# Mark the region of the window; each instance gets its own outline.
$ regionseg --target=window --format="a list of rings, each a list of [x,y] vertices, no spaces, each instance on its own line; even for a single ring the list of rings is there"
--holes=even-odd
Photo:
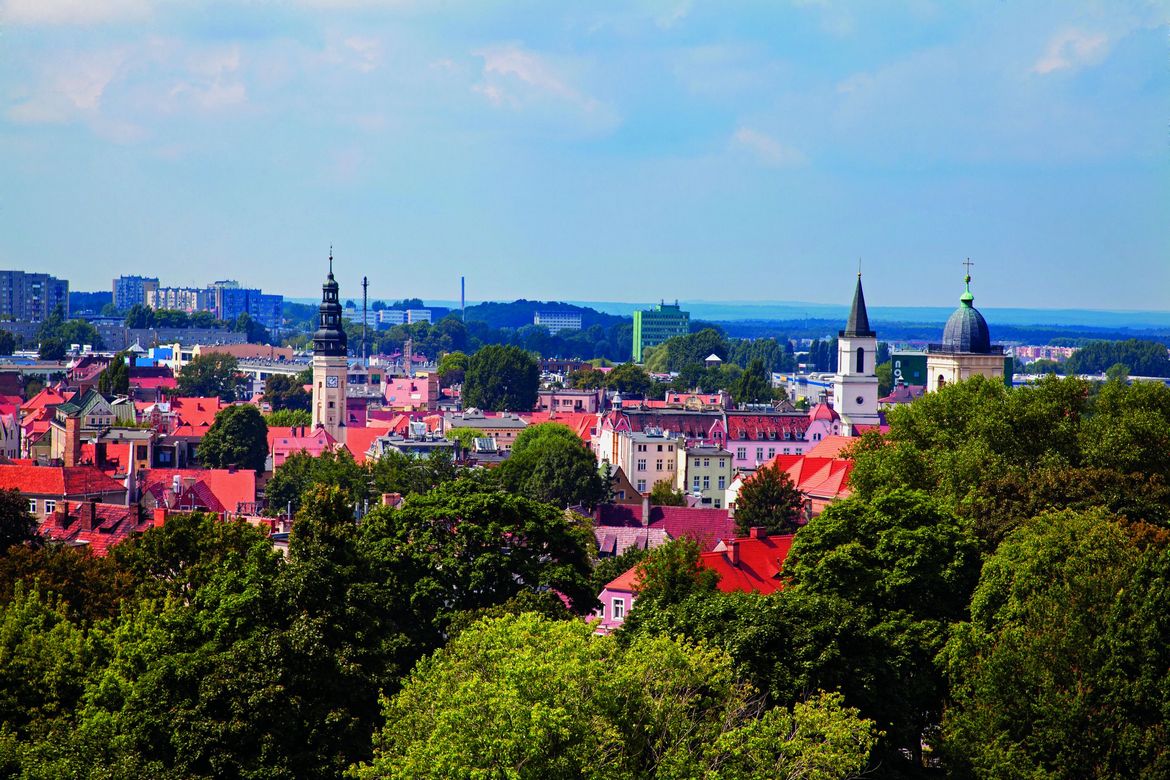
[[[612,601],[611,613],[614,621],[624,620],[625,610],[625,598],[614,598]]]
[[[56,504],[56,500],[50,500],[46,499],[44,502],[44,509],[46,514],[51,514],[55,512]]]
[[[646,471],[646,465],[647,461],[644,459],[638,459],[636,462],[636,471]]]
[[[768,458],[771,459],[775,457],[776,452],[776,448],[775,447],[772,447],[768,448]]]
[[[656,459],[656,470],[658,471],[662,471],[663,469],[663,461],[662,459],[658,459],[657,461]]]
[[[715,499],[714,500],[714,508],[719,509],[721,508],[721,500],[717,498]]]
[[[865,349],[859,346],[856,351],[856,373],[865,373],[864,361],[865,363]]]
[[[668,452],[673,452],[674,450],[673,445],[668,445]]]
[[[718,476],[718,481],[717,485],[718,489],[722,490],[726,488],[726,477],[722,475]]]
[[[646,480],[642,479],[637,481],[636,485],[636,489],[641,493],[646,493]]]
[[[646,452],[647,450],[647,445],[643,444],[639,444],[637,447],[637,451],[640,452]]]
[[[746,447],[738,447],[736,453],[736,459],[741,460],[745,460],[747,457],[747,451]]]
[[[763,447],[756,447],[756,461],[763,461],[764,457],[764,451]]]
[[[710,459],[708,458],[704,458],[703,463],[703,467],[706,468],[710,467]]]
[[[718,461],[718,467],[721,469],[725,468],[725,459],[721,458]]]
[[[674,470],[675,462],[672,460],[668,460],[667,463],[667,469],[668,471],[672,471]]]
[[[697,493],[700,489],[700,476],[693,476],[693,491]]]
[[[37,499],[29,499],[28,504],[29,508],[29,512],[35,514],[37,511]]]
[[[710,490],[710,476],[705,474],[702,478],[703,491]]]
[[[663,445],[659,444],[657,446],[657,450],[658,452],[662,452],[663,450]]]

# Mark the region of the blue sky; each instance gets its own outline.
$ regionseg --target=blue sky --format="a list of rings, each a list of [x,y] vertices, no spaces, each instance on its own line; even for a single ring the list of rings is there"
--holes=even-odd
[[[74,289],[106,289],[115,273],[152,273],[168,284],[194,285],[225,277],[298,297],[317,293],[331,243],[344,296],[356,295],[364,273],[375,297],[456,298],[462,273],[471,299],[554,298],[580,300],[795,300],[836,303],[849,298],[859,255],[872,306],[951,305],[961,291],[962,259],[972,257],[977,305],[1170,310],[1170,10],[1165,2],[903,2],[461,3],[359,0],[0,0],[0,267],[45,270],[70,279]]]

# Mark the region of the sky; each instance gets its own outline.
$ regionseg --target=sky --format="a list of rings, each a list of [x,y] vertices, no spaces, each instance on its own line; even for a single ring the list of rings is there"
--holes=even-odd
[[[297,298],[318,295],[331,245],[343,297],[358,297],[361,275],[369,276],[371,298],[456,299],[463,274],[469,299],[800,301],[847,304],[860,261],[870,306],[954,305],[969,256],[977,306],[1170,311],[1170,3],[1123,0],[834,2],[434,2],[346,0],[0,0],[0,267],[44,271],[69,279],[74,290],[108,289],[118,273],[157,275],[164,285],[199,286],[224,277]]]

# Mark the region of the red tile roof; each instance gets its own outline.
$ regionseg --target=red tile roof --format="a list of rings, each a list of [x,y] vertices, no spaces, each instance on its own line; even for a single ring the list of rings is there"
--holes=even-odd
[[[842,451],[857,442],[855,438],[847,436],[833,435],[825,437],[811,448],[804,455],[814,457],[825,457],[834,458],[839,456]]]
[[[68,392],[62,392],[51,386],[45,388],[40,392],[21,406],[22,411],[27,413],[59,405],[70,399],[75,394]]]
[[[366,454],[375,438],[388,434],[387,428],[369,427],[363,428],[347,428],[345,446],[350,452],[357,463],[365,463]]]
[[[170,399],[170,407],[180,426],[203,427],[209,427],[214,421],[215,416],[219,411],[228,406],[217,397],[176,397]]]
[[[65,502],[58,505],[57,511],[47,516],[40,527],[41,533],[50,539],[76,546],[87,546],[95,555],[104,556],[112,545],[119,543],[133,534],[143,532],[152,525],[151,519],[141,520],[137,508],[110,504],[82,502]]]
[[[521,413],[519,416],[531,425],[549,422],[555,422],[569,427],[584,443],[591,443],[593,432],[598,423],[598,415],[594,413],[552,411],[554,412],[539,412]]]
[[[811,421],[807,414],[738,414],[730,411],[727,415],[728,437],[728,444],[737,440],[786,440],[802,440]]]
[[[710,550],[722,539],[731,537],[735,531],[735,524],[727,509],[651,506],[649,528],[664,530],[672,538],[691,537],[705,550]],[[640,505],[608,504],[597,508],[595,516],[597,526],[642,527]]]
[[[237,512],[241,504],[250,504],[256,501],[256,473],[250,469],[151,469],[140,473],[145,475],[141,484],[143,491],[148,492],[167,506],[174,506],[172,486],[176,474],[180,477],[183,490],[180,494],[187,498],[190,490],[198,505],[216,512]]]
[[[53,496],[63,496],[101,495],[126,491],[125,486],[93,466],[62,467],[21,465],[0,465],[0,489],[16,489],[25,494]]]
[[[806,495],[821,498],[839,498],[848,495],[848,481],[854,464],[852,460],[841,458],[812,456],[813,455],[780,455],[768,462],[765,466],[777,466],[785,471],[795,486]]]
[[[839,415],[832,407],[825,403],[819,403],[812,408],[809,414],[810,420],[819,420],[836,421],[840,419]]]
[[[717,588],[723,592],[753,592],[767,594],[782,588],[781,571],[793,540],[794,535],[779,535],[775,536],[741,537],[723,545],[726,549],[700,554],[700,566],[717,572],[720,576]]]

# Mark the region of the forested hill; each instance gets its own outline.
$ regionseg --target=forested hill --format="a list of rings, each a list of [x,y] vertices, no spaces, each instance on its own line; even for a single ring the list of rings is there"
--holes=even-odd
[[[582,329],[587,329],[594,325],[611,326],[629,318],[600,312],[592,308],[554,301],[544,302],[521,299],[508,303],[486,302],[466,307],[466,322],[483,322],[495,328],[517,328],[533,324],[534,314],[538,311],[558,311],[580,313],[582,318]]]

